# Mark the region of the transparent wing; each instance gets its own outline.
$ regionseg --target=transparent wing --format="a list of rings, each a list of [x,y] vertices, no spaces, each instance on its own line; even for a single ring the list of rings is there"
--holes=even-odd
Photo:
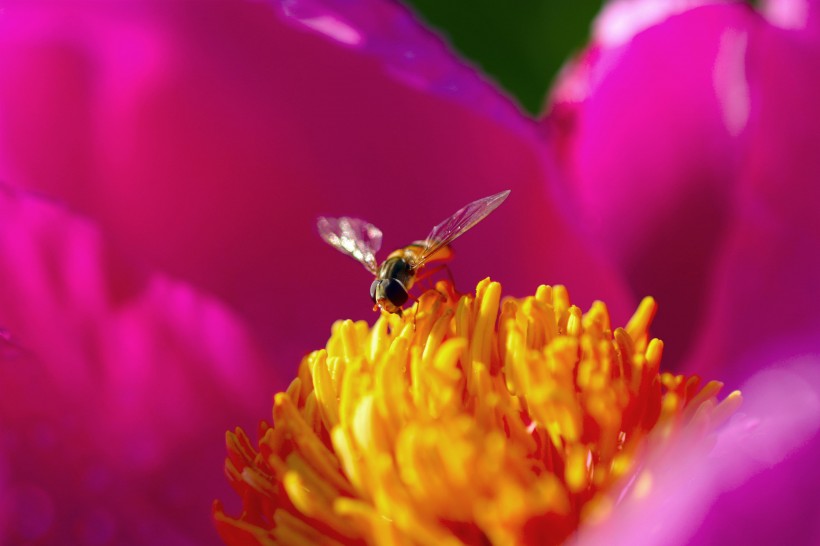
[[[509,195],[510,189],[503,192],[477,200],[460,209],[451,216],[433,228],[425,241],[425,249],[413,265],[418,268],[435,252],[451,242],[476,225],[500,205]]]
[[[382,238],[382,232],[375,226],[361,219],[346,217],[336,218],[318,217],[317,225],[320,236],[328,243],[340,251],[352,257],[364,265],[371,273],[376,274],[378,270],[378,265],[375,255],[381,246]]]

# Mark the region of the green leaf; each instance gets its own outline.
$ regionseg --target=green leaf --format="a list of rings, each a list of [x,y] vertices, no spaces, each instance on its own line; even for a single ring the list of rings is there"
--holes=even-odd
[[[517,0],[505,2],[489,0],[401,0],[415,11],[423,21],[449,41],[455,51],[477,66],[517,101],[525,112],[536,116],[542,111],[547,90],[561,66],[587,42],[591,20],[601,8],[602,0],[577,0],[573,2],[546,0]]]

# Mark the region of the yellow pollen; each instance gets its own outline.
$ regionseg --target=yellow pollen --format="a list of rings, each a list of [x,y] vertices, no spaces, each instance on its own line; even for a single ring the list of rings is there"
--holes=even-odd
[[[723,422],[742,402],[738,391],[718,402],[722,383],[660,372],[663,344],[647,332],[657,308],[653,298],[645,298],[624,328],[613,328],[605,303],[595,302],[586,313],[572,304],[564,286],[540,286],[533,297],[501,299],[501,286],[485,278],[472,295],[458,295],[448,282],[440,282],[400,316],[383,314],[371,328],[365,322],[339,321],[333,325],[327,347],[305,356],[290,388],[274,397],[273,425],[261,423],[256,446],[241,429],[227,435],[226,475],[244,503],[239,517],[227,516],[219,502],[214,503],[214,517],[220,534],[227,544],[372,544],[376,545],[559,544],[582,524],[608,518],[625,483],[633,482],[632,494],[639,497],[649,494],[653,478],[641,467],[646,445],[668,441],[692,422],[705,431]]]

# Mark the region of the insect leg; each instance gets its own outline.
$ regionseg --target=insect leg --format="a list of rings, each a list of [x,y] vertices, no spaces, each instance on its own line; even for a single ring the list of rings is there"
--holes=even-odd
[[[433,275],[441,271],[445,271],[453,288],[455,288],[455,281],[450,269],[446,263],[443,263],[435,266],[424,268],[416,274],[416,281],[427,280],[428,289],[435,289],[433,283],[428,279]]]

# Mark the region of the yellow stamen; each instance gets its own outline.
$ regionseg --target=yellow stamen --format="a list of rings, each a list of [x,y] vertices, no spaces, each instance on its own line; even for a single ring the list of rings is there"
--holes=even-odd
[[[218,502],[213,510],[219,531],[229,544],[546,544],[562,542],[582,522],[607,518],[618,501],[614,491],[634,479],[633,495],[645,495],[652,487],[651,475],[640,472],[644,445],[671,440],[684,426],[706,432],[724,421],[741,403],[737,391],[718,403],[721,383],[659,372],[664,344],[647,333],[657,305],[646,297],[626,327],[613,329],[605,303],[595,302],[585,314],[571,302],[563,286],[540,286],[533,297],[501,300],[501,286],[485,278],[474,295],[458,296],[447,282],[422,295],[402,317],[383,314],[371,328],[364,322],[341,321],[334,324],[326,348],[307,355],[288,391],[275,395],[273,427],[262,424],[257,448],[240,429],[227,435],[226,475],[243,500],[243,512],[237,519],[226,516]]]

